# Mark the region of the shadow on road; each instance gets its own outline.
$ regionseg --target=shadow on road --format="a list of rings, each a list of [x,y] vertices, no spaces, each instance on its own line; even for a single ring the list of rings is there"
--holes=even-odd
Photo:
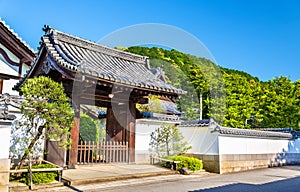
[[[288,192],[286,191],[292,192],[296,192],[300,190],[300,177],[296,177],[294,178],[286,179],[268,183],[262,184],[257,185],[253,184],[239,183],[221,186],[212,188],[195,190],[188,192],[231,192],[235,191],[244,192],[255,191],[272,192],[276,191],[277,192]]]

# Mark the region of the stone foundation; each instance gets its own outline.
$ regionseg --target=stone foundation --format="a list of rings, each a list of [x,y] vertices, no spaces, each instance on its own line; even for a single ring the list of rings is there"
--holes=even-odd
[[[276,159],[277,155],[278,154],[272,153],[270,154],[233,154],[213,155],[193,154],[193,156],[203,161],[203,168],[207,171],[221,174],[226,173],[244,171],[259,168],[267,168],[274,159]]]
[[[202,160],[203,164],[203,169],[204,169],[209,172],[220,173],[220,166],[219,155],[206,155],[198,154],[194,154],[193,156],[198,159]]]
[[[10,164],[9,159],[0,159],[0,191],[8,191],[9,187],[9,170]]]
[[[259,168],[266,168],[271,165],[270,164],[277,156],[277,154],[222,154],[224,155],[220,155],[220,172],[218,173],[223,173],[236,172],[249,170]]]
[[[140,164],[149,164],[150,162],[150,154],[148,153],[136,153],[135,156],[135,163]]]

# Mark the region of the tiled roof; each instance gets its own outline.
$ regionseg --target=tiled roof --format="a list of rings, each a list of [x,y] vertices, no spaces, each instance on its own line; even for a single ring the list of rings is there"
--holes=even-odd
[[[209,125],[216,123],[211,119],[205,119],[201,120],[199,119],[195,119],[197,120],[193,120],[183,121],[180,125],[180,126],[185,127],[204,127],[211,126]]]
[[[272,138],[277,138],[292,139],[293,137],[294,136],[290,133],[288,133],[269,131],[263,131],[259,130],[243,129],[234,128],[220,127],[216,127],[213,131],[213,132],[217,132],[223,135],[231,135],[242,136],[253,137]]]
[[[0,16],[0,24],[1,24],[9,31],[10,31],[11,34],[22,44],[34,55],[35,51],[20,37],[18,35],[14,30],[10,28],[10,26],[5,23],[6,22],[2,20]]]
[[[199,120],[185,121],[180,124],[181,127],[211,127],[212,129],[212,133],[216,132],[222,135],[240,136],[249,137],[271,138],[272,138],[293,139],[293,135],[291,132],[287,132],[285,131],[289,129],[283,128],[273,128],[262,130],[241,129],[237,128],[233,128],[223,127],[219,125],[212,119],[207,119],[201,120],[197,119]]]
[[[150,71],[148,58],[143,56],[138,55],[107,47],[99,44],[76,37],[59,31],[49,27],[45,27],[46,34],[42,38],[42,46],[45,46],[49,54],[61,68],[73,73],[81,72],[84,75],[94,77],[104,81],[121,84],[135,88],[148,89],[155,91],[179,94],[186,93],[182,90],[174,87],[159,79]]]

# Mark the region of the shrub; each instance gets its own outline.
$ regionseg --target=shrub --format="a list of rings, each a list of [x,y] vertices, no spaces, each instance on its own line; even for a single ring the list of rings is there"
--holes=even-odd
[[[180,170],[184,167],[188,168],[189,170],[194,171],[201,170],[203,168],[203,164],[201,160],[198,159],[193,157],[181,156],[169,156],[165,158],[175,161],[179,161],[181,162],[177,164],[176,170]],[[162,165],[167,167],[169,166],[165,163]]]
[[[92,141],[99,142],[100,138],[99,131],[99,129],[95,121],[89,116],[83,113],[81,113],[80,116],[80,135],[84,142],[85,141]]]
[[[48,172],[33,172],[32,174],[32,178],[33,184],[37,184],[48,183],[53,182],[58,176],[58,172],[56,171],[50,172],[46,171]],[[24,183],[28,185],[30,184],[30,173],[28,172],[24,173],[22,173],[21,178],[19,181]],[[57,168],[53,165],[47,164],[39,164],[41,165],[36,165],[32,166],[32,169],[37,168]],[[26,168],[28,168],[27,166]]]

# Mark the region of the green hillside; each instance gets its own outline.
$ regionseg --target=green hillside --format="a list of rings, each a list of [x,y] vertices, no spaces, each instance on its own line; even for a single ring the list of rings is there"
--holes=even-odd
[[[154,47],[150,48],[146,47],[129,47],[124,49],[126,51],[150,57],[150,68],[162,67],[164,71],[167,82],[188,92],[178,100],[178,106],[183,113],[185,119],[194,119],[199,118],[202,110],[202,118],[213,118],[224,126],[242,128],[288,127],[292,127],[299,130],[300,110],[300,80],[293,82],[288,77],[277,77],[266,82],[263,82],[247,73],[242,71],[224,68],[216,65],[207,59],[185,54],[175,50],[168,50]],[[202,108],[199,101],[202,97]]]

